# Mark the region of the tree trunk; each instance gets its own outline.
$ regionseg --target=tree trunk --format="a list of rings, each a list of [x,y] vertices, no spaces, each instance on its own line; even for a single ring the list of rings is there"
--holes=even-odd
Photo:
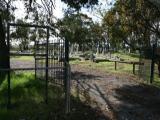
[[[2,16],[0,14],[0,69],[4,69],[9,67],[8,59],[9,59],[8,53],[8,49],[5,39],[5,32],[3,24]],[[0,85],[2,83],[5,77],[7,72],[1,71],[0,72]]]

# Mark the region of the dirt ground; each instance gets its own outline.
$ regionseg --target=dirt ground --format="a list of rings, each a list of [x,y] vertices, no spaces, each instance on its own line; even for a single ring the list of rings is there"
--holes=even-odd
[[[136,77],[134,75],[116,74],[111,74],[104,72],[100,70],[93,69],[80,65],[72,65],[72,86],[74,90],[73,90],[75,95],[81,99],[85,99],[86,104],[90,104],[93,108],[100,108],[103,112],[103,113],[106,117],[101,120],[103,120],[107,119],[114,120],[160,120],[160,89],[155,87],[144,84]]]
[[[26,60],[28,61],[24,60],[19,60],[11,59],[10,63],[11,61],[11,68],[31,68],[35,67],[35,65],[34,60]]]
[[[160,120],[160,89],[149,85],[143,84],[138,78],[133,75],[123,74],[111,74],[98,69],[91,69],[91,68],[80,65],[71,65],[71,69],[72,91],[74,95],[75,96],[80,99],[86,104],[90,105],[93,109],[101,110],[102,111],[97,111],[97,114],[103,114],[104,117],[96,120]],[[13,68],[18,66],[19,67],[33,67],[34,65],[33,61],[26,61],[24,62],[20,61],[12,61],[11,63]]]

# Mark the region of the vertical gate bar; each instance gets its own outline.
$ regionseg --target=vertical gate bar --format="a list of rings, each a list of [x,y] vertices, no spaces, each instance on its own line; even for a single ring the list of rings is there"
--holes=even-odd
[[[62,67],[65,66],[64,65],[65,59],[65,55],[64,51],[65,45],[63,38],[62,41],[62,57],[63,55]],[[63,81],[64,76],[63,72],[64,74],[64,69],[62,68],[61,71],[62,69],[62,78],[61,85],[64,85],[64,79]]]
[[[52,47],[51,51],[52,49],[51,60],[51,67],[53,68],[53,57],[54,57],[53,54],[53,48],[54,44],[53,43]],[[54,80],[52,73],[53,75],[53,69],[52,69],[51,68],[51,73],[52,83]]]
[[[61,55],[60,50],[61,40],[59,39],[58,52],[59,56],[58,67],[59,65],[58,74],[58,79],[57,83],[59,84],[61,79],[60,74],[61,61]]]
[[[61,60],[60,56],[61,58],[60,49],[60,41],[59,39],[58,48],[58,60],[59,58],[58,63],[58,70],[57,75],[58,73],[57,77],[58,75],[57,84],[58,84],[60,80],[60,76],[59,71],[60,73],[60,67],[59,69],[60,65],[60,58]]]
[[[51,67],[51,52],[50,45],[48,49],[49,49],[49,64],[48,62],[49,65],[47,66]],[[47,70],[49,71],[49,76],[48,76],[50,80],[51,74],[50,76],[51,72],[51,69]]]
[[[47,35],[46,48],[46,80],[45,93],[46,100],[45,101],[47,105],[48,102],[48,51],[49,37],[49,27],[47,27]]]
[[[44,44],[41,44],[41,53],[44,54],[46,53],[46,44],[42,45]],[[41,60],[42,66],[42,67],[46,67],[46,56],[41,58],[44,58]],[[46,76],[45,77],[46,73],[45,75],[46,70],[44,70],[42,71],[44,80]],[[46,40],[46,42],[47,42],[47,41]],[[45,61],[45,62],[44,63],[44,61]]]
[[[57,52],[56,50],[57,54],[56,52],[57,56],[57,61],[55,61],[55,65],[58,67],[58,47],[58,43],[56,44],[56,48]],[[57,68],[56,67],[55,74],[55,85],[57,82],[57,74],[58,68]]]
[[[62,66],[63,67],[64,63],[63,65],[64,61],[64,45],[63,40],[61,40],[62,42],[61,52],[62,50],[61,54],[62,52],[62,64],[61,62]],[[62,76],[61,85],[63,85],[63,75],[64,77],[63,70],[63,69],[62,67],[61,72]]]
[[[153,44],[152,53],[152,57],[151,68],[150,81],[151,85],[152,84],[154,79],[154,69],[155,65],[154,67],[155,61],[155,54],[156,44]]]
[[[8,72],[8,76],[7,80],[8,84],[8,97],[7,108],[9,109],[11,105],[11,87],[10,83],[11,85],[10,80],[10,39],[9,41],[10,37],[9,35],[10,33],[10,25],[8,22],[7,27],[7,38],[8,52],[8,70],[9,68]]]
[[[61,55],[60,50],[61,40],[59,38],[59,51],[58,49],[59,53],[59,66],[58,75],[59,73],[58,78],[58,84],[60,84],[61,79],[61,75],[60,77],[61,73],[60,75],[61,69],[60,71],[61,67],[60,69],[61,65]]]
[[[61,53],[61,38],[60,41],[59,49],[60,57],[60,64],[59,75],[59,79],[60,77],[58,84],[61,84],[62,77],[61,76],[61,64],[62,66],[61,62],[62,58]]]
[[[35,48],[34,52],[35,64],[35,80],[37,80],[37,61],[36,57],[37,47],[37,43],[35,39],[34,43],[35,41],[34,45],[35,43],[34,50]]]
[[[61,60],[61,65],[60,72],[60,82],[58,82],[62,85],[63,78],[62,69],[63,64],[62,63],[63,62],[62,49],[63,45],[62,47],[63,43],[62,45],[62,40],[60,39],[61,46],[60,47]]]
[[[59,77],[59,71],[60,63],[59,65],[60,61],[60,54],[59,50],[60,52],[59,48],[60,44],[60,39],[58,42],[57,48],[58,46],[57,50],[58,48],[58,60],[57,65],[58,63],[58,68],[56,73],[57,79],[56,84],[58,84],[60,78]]]
[[[68,39],[65,39],[65,60],[64,65],[65,69],[64,74],[64,79],[65,93],[65,101],[66,113],[69,113],[70,111],[70,104],[69,106],[70,100],[69,102],[70,98],[70,91],[68,83],[69,84],[68,80],[69,82],[68,76],[68,72],[69,58],[69,43]]]
[[[55,56],[56,52],[55,54],[56,46],[54,42],[54,60],[53,63],[55,68],[57,66],[55,66],[56,54]],[[56,83],[55,73],[56,69],[54,69],[53,73],[54,83]]]
[[[65,66],[65,40],[63,40],[63,55],[64,59],[63,62],[63,66]],[[62,85],[65,85],[64,80],[62,81]],[[64,73],[63,75],[63,79],[65,77]],[[63,74],[65,71],[64,70],[66,69],[63,69]]]

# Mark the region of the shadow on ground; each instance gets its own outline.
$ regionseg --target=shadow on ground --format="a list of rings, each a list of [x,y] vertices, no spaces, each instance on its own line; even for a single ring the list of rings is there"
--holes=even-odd
[[[73,72],[71,73],[72,75],[71,74],[72,78],[72,79],[76,80],[74,79],[79,80],[92,80],[100,78],[101,76],[90,74],[86,74],[85,72],[81,72],[75,71],[77,72]]]
[[[126,83],[125,82],[120,86],[114,86],[114,84],[112,84],[113,86],[109,85],[109,82],[105,84],[98,84],[103,81],[100,81],[96,82],[92,79],[96,79],[102,76],[98,76],[91,74],[83,72],[73,72],[72,81],[73,79],[74,92],[75,96],[79,99],[83,96],[84,101],[91,106],[95,106],[100,108],[102,113],[106,116],[108,116],[106,118],[114,120],[160,120],[160,114],[159,116],[160,110],[160,88],[155,87],[150,85],[140,83],[136,84],[138,83],[133,84],[133,80],[131,85],[131,83]],[[106,86],[105,88],[103,87]]]
[[[5,80],[0,87],[0,120],[52,120],[98,120],[109,119],[104,115],[103,115],[101,111],[98,109],[93,108],[85,103],[79,100],[73,96],[71,96],[71,113],[66,115],[65,113],[64,92],[61,86],[49,85],[48,94],[48,104],[44,103],[45,97],[45,82],[40,80],[35,80],[33,74],[20,73],[18,74],[13,74],[11,78],[13,78],[11,82],[11,109],[9,110],[6,109],[7,101],[7,81]]]
[[[123,103],[118,106],[119,111],[125,113],[123,114],[127,119],[127,117],[130,118],[138,120],[159,120],[160,118],[160,114],[159,116],[160,110],[160,89],[156,87],[144,84],[139,84],[141,85],[125,85],[119,88],[115,89],[116,95],[115,93],[115,97]]]

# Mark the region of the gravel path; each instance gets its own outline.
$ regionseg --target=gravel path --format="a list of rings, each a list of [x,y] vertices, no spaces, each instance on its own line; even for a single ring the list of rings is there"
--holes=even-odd
[[[99,70],[95,70],[79,65],[72,65],[72,77],[74,89],[76,89],[76,94],[78,98],[81,94],[82,95],[87,98],[86,99],[85,103],[90,103],[93,107],[97,107],[101,109],[107,117],[111,119],[112,120],[160,120],[160,114],[159,116],[160,108],[160,91],[159,89],[154,87],[148,86],[139,82],[137,82],[137,78],[135,76],[123,75],[114,75],[103,72]]]

